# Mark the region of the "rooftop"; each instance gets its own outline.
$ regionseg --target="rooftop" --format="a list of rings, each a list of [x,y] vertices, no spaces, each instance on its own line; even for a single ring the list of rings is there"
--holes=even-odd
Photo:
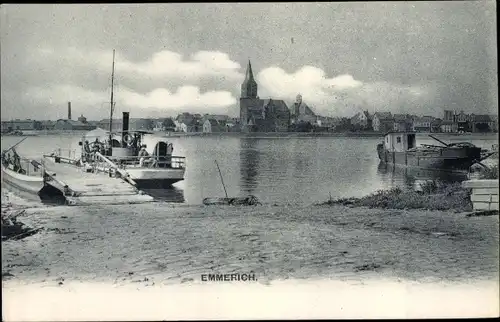
[[[374,116],[378,116],[376,117],[381,120],[385,120],[392,119],[393,117],[391,112],[378,112],[374,113]]]

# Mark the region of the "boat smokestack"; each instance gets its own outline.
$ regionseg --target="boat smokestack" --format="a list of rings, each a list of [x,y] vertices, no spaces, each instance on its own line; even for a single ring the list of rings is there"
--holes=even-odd
[[[123,112],[123,116],[122,131],[122,139],[124,147],[128,146],[127,145],[127,143],[123,140],[125,136],[128,132],[129,128],[129,112]]]
[[[68,102],[68,120],[71,120],[71,102]]]

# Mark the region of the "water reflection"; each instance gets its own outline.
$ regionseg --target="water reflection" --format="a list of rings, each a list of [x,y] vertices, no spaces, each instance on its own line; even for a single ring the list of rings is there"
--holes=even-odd
[[[425,181],[434,180],[448,183],[459,182],[463,181],[467,179],[467,174],[463,173],[449,172],[437,170],[408,167],[402,167],[380,162],[378,166],[377,173],[382,180],[387,184],[389,188],[393,188],[397,186],[409,189],[419,189],[421,183]]]
[[[460,181],[466,178],[454,174],[401,168],[380,164],[376,154],[376,145],[380,142],[380,138],[322,137],[298,138],[256,138],[223,136],[191,137],[170,138],[175,147],[176,154],[187,157],[186,179],[176,184],[172,190],[147,191],[158,199],[170,202],[201,204],[204,197],[219,197],[225,195],[218,170],[213,160],[218,162],[228,194],[234,196],[255,195],[264,203],[290,203],[307,204],[324,201],[330,198],[361,197],[382,189],[388,189],[396,186],[414,188],[420,180],[435,179],[446,181]],[[80,148],[77,143],[81,135],[53,135],[49,136],[30,137],[17,147],[17,151],[24,157],[39,159],[42,154],[57,148]],[[486,148],[498,143],[497,135],[470,137],[471,143]],[[2,146],[8,147],[18,142],[18,138],[1,136]],[[439,137],[446,142],[467,141],[464,137],[453,137],[442,135]],[[418,135],[418,143],[435,144],[434,140],[424,135]]]
[[[180,189],[173,187],[165,189],[142,189],[145,193],[151,196],[157,201],[169,202],[176,203],[183,203],[185,202],[184,191]]]
[[[260,160],[260,152],[257,147],[259,139],[251,138],[241,138],[240,143],[240,174],[241,178],[240,187],[240,191],[249,194],[254,194],[255,190],[257,186],[257,179]]]

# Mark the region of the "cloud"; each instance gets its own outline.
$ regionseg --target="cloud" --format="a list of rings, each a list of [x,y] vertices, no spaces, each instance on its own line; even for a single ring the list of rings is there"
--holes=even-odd
[[[163,88],[156,89],[146,94],[140,94],[127,89],[118,94],[127,106],[131,107],[163,109],[169,110],[174,109],[194,109],[198,110],[203,109],[227,107],[236,103],[236,100],[230,92],[226,91],[209,91],[202,94],[197,86],[183,86],[178,88],[175,93],[173,93]]]
[[[143,117],[164,113],[176,113],[180,111],[215,112],[231,113],[226,108],[236,104],[235,92],[233,90],[233,84],[240,83],[244,76],[240,72],[241,66],[230,59],[227,54],[217,51],[198,51],[188,57],[171,51],[161,51],[154,54],[147,60],[135,62],[124,57],[118,50],[115,56],[115,99],[118,109],[124,108]],[[25,106],[37,106],[41,109],[64,111],[66,103],[70,101],[90,119],[104,117],[103,108],[110,100],[110,88],[112,51],[94,50],[82,50],[76,47],[60,47],[40,46],[25,58],[26,64],[36,77],[30,77],[30,82],[21,82],[24,94],[22,98]],[[58,118],[63,116],[57,111]]]
[[[313,97],[320,97],[329,96],[337,90],[341,90],[358,87],[362,85],[362,83],[353,79],[351,75],[342,75],[330,79],[326,78],[324,71],[319,68],[311,66],[304,66],[294,73],[290,74],[278,67],[270,67],[263,70],[257,75],[257,80],[260,85],[272,95],[284,95],[288,96],[295,95],[300,92],[303,95]]]
[[[231,60],[227,54],[216,51],[200,51],[193,54],[187,61],[180,54],[170,51],[162,51],[154,54],[150,60],[138,63],[134,63],[126,60],[118,61],[117,68],[126,72],[130,72],[155,77],[172,77],[186,79],[209,77],[217,77],[233,79],[238,79],[243,77],[239,72],[241,66],[237,63]]]
[[[132,109],[140,109],[147,114],[156,111],[178,111],[182,109],[199,112],[204,111],[219,112],[228,107],[237,105],[237,98],[244,71],[240,64],[232,60],[228,54],[218,51],[198,51],[186,57],[173,51],[163,50],[153,54],[146,60],[136,61],[126,58],[122,52],[116,51],[115,61],[116,65],[115,92],[120,106]],[[383,81],[368,82],[360,80],[347,73],[329,75],[322,69],[308,64],[292,72],[273,66],[262,69],[257,75],[260,96],[283,99],[290,105],[299,93],[303,96],[304,101],[314,109],[318,114],[327,115],[349,116],[361,110],[378,111],[389,111],[399,113],[414,112],[417,108],[419,114],[434,114],[437,105],[431,102],[438,97],[436,89],[428,85],[404,85]],[[112,57],[112,51],[94,50],[83,51],[75,47],[56,48],[52,47],[40,47],[28,57],[31,66],[37,66],[37,83],[32,84],[29,93],[33,104],[44,102],[57,102],[61,104],[68,101],[81,102],[87,106],[100,106],[109,100],[109,86]],[[52,83],[43,75],[51,75]]]
[[[213,91],[201,92],[199,88],[195,86],[184,86],[177,88],[174,93],[164,88],[158,88],[144,94],[140,93],[128,88],[121,88],[115,91],[115,100],[119,108],[131,111],[137,117],[142,117],[147,116],[151,113],[163,112],[170,115],[183,111],[206,113],[214,111],[225,111],[226,108],[235,104],[236,100],[230,91]],[[85,112],[86,116],[93,118],[105,117],[104,106],[109,103],[110,99],[109,93],[105,92],[93,91],[81,87],[70,85],[57,85],[49,87],[34,87],[29,89],[25,96],[27,99],[50,106],[58,106],[63,107],[69,100],[76,107]]]
[[[33,87],[28,90],[25,95],[28,99],[34,100],[40,104],[59,105],[69,102],[67,101],[76,102],[77,104],[90,105],[99,105],[109,101],[110,99],[107,93],[87,90],[81,87],[70,85],[55,85],[57,86],[45,87]]]
[[[116,51],[115,56],[115,71],[125,76],[168,79],[197,80],[204,78],[213,78],[233,80],[243,79],[243,74],[239,73],[241,68],[240,64],[231,60],[228,54],[218,51],[200,51],[196,52],[186,59],[183,55],[172,51],[165,50],[154,53],[147,61],[134,62],[128,59],[120,52]],[[77,64],[99,69],[101,72],[110,72],[112,63],[112,52],[107,52],[99,50],[91,50],[83,51],[73,47],[56,50],[52,48],[43,47],[38,49],[39,55],[45,59],[57,60],[62,63],[69,64]]]
[[[257,81],[260,86],[259,90],[262,94],[289,101],[293,100],[299,92],[307,104],[313,107],[317,113],[329,115],[337,114],[346,115],[351,115],[361,109],[366,109],[370,111],[382,110],[399,112],[417,105],[421,106],[430,93],[427,88],[420,86],[403,86],[381,81],[379,82],[365,83],[348,74],[342,74],[329,79],[321,68],[310,66],[305,66],[290,74],[279,67],[271,67],[263,69],[257,76]]]

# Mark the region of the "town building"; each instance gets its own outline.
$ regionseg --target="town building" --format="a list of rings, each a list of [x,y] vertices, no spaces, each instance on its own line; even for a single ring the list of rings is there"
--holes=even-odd
[[[13,131],[37,130],[39,126],[39,122],[29,119],[24,120],[16,119],[15,120],[7,121],[2,121],[1,124],[1,132],[3,133]]]
[[[394,122],[393,127],[393,131],[402,132],[412,131],[413,124],[411,116],[407,114],[394,114],[393,117]]]
[[[462,111],[459,113],[449,110],[444,110],[444,116],[443,123],[441,128],[450,133],[463,132],[490,132],[488,131],[498,132],[498,115],[483,115],[467,114]]]
[[[471,122],[471,128],[472,132],[488,132],[497,131],[497,130],[494,119],[489,115],[476,115],[472,114],[470,118]]]
[[[493,132],[498,132],[498,115],[490,115],[490,117],[492,121],[493,124],[492,128]]]
[[[420,117],[416,115],[413,119],[412,130],[416,132],[433,132],[433,128],[432,126],[434,119],[434,118],[430,116],[424,116]]]
[[[129,129],[133,131],[152,131],[152,130],[154,126],[154,122],[152,119],[146,118],[131,118],[129,121]]]
[[[55,122],[51,120],[43,120],[45,121],[40,121],[40,129],[43,130],[54,130],[56,122]]]
[[[112,122],[112,129],[111,127],[112,132],[117,132],[122,131],[122,119],[113,119]],[[109,131],[110,127],[109,119],[103,119],[97,122],[97,127],[107,131]],[[129,124],[129,128],[130,130],[130,126]]]
[[[86,123],[81,123],[83,122],[73,120],[65,119],[58,119],[54,125],[54,129],[58,130],[77,131],[84,131],[91,130],[95,129],[95,127]]]
[[[431,132],[441,132],[441,125],[443,121],[442,119],[438,118],[434,118],[431,124]]]
[[[450,110],[444,110],[444,114],[443,121],[449,121],[453,122],[454,120],[454,113],[455,115],[454,111]]]
[[[317,123],[318,117],[312,110],[302,99],[302,95],[298,94],[296,97],[296,100],[291,108],[290,114],[290,123],[295,124],[301,122],[307,122],[313,124]]]
[[[203,129],[203,125],[202,116],[199,114],[193,114],[185,112],[178,115],[173,121],[175,125],[175,131],[180,132],[184,132],[188,133],[195,132],[201,132]]]
[[[283,132],[287,131],[290,124],[290,112],[285,102],[281,100],[267,99],[260,99],[258,96],[258,87],[254,78],[250,61],[249,60],[244,80],[241,86],[240,105],[240,127],[243,132]]]
[[[156,132],[161,131],[163,131],[163,124],[162,120],[156,120],[154,121],[153,122],[153,128],[152,130]]]
[[[361,111],[357,113],[349,120],[351,121],[351,125],[355,128],[363,130],[371,130],[372,128],[372,116],[367,112],[369,111]]]
[[[394,125],[393,115],[389,112],[377,112],[373,114],[372,123],[373,131],[385,133],[390,131],[393,130]]]
[[[144,118],[129,118],[129,131],[152,131],[154,127],[154,122],[152,119]],[[123,119],[113,119],[112,124],[112,132],[118,132],[122,131],[123,127]],[[109,119],[102,119],[97,123],[97,127],[109,131]]]
[[[229,118],[226,123],[226,125],[228,132],[237,132],[241,130],[240,127],[240,125],[239,118]]]
[[[195,117],[195,116],[190,113],[186,112],[180,114],[176,117],[174,121],[175,125],[175,131],[180,132],[188,132],[187,130],[189,126],[190,126],[194,123]]]
[[[471,120],[471,115],[467,114],[462,111],[459,113],[454,115],[454,122],[457,123],[457,128],[459,132],[471,132]]]
[[[219,122],[219,121],[213,118],[207,118],[203,124],[203,133],[212,133],[223,132],[227,132],[227,128],[224,121]]]
[[[152,120],[152,127],[153,125],[152,131],[159,132],[175,132],[176,129],[176,125],[172,119],[173,118],[160,118],[158,119]]]
[[[82,116],[84,115],[82,113],[80,117],[78,117],[78,121],[82,123],[87,123],[87,121],[86,117]]]
[[[320,128],[326,129],[328,131],[334,131],[336,126],[341,122],[341,118],[337,117],[333,117],[317,116],[315,125]]]
[[[200,119],[195,118],[193,119],[184,121],[184,122],[180,124],[181,128],[180,129],[181,132],[190,133],[197,132],[201,132],[203,128],[203,124]]]
[[[450,120],[443,120],[440,125],[440,128],[441,132],[446,133],[456,133],[458,130],[458,124]]]
[[[214,119],[218,121],[219,122],[229,122],[227,121],[231,118],[227,115],[223,115],[209,114],[204,114],[202,118],[201,118],[203,123],[208,119]]]

